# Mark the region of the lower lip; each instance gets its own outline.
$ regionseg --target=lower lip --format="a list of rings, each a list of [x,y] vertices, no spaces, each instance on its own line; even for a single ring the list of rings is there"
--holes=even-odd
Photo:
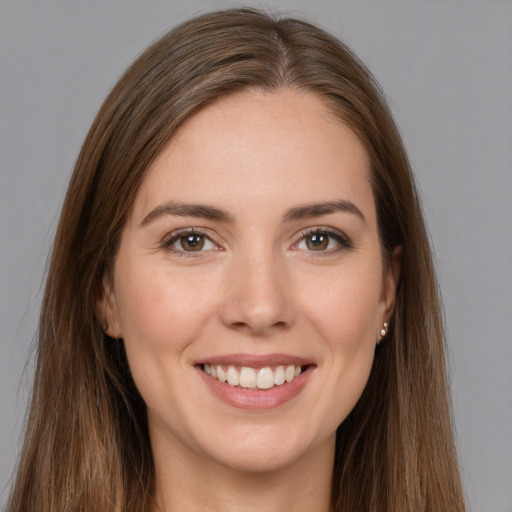
[[[197,367],[198,372],[213,393],[228,404],[241,409],[252,410],[266,410],[276,408],[291,400],[298,395],[305,385],[314,368],[313,366],[308,366],[299,376],[294,378],[293,381],[265,390],[246,389],[232,386],[208,375],[203,371],[201,367]]]

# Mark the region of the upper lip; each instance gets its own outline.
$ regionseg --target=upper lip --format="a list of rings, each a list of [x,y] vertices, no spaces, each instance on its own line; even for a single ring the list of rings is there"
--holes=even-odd
[[[230,366],[237,366],[258,368],[267,367],[273,367],[283,365],[297,365],[304,366],[313,364],[313,362],[309,359],[288,354],[283,354],[279,353],[260,355],[239,353],[237,354],[230,354],[208,357],[197,362],[198,365],[203,364]]]

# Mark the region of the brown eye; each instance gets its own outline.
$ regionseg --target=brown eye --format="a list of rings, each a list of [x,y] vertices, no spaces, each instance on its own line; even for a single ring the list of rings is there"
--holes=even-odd
[[[343,233],[336,230],[325,230],[321,228],[317,229],[311,229],[302,233],[299,242],[292,247],[295,249],[312,253],[313,252],[319,253],[319,255],[334,255],[346,250],[352,249],[352,243]]]
[[[191,257],[196,256],[200,256],[205,252],[219,249],[218,245],[214,243],[208,235],[190,228],[175,231],[162,241],[162,247],[165,251],[182,256],[187,256]]]
[[[192,234],[182,235],[179,239],[179,241],[182,249],[186,251],[199,251],[203,249],[205,242],[205,237],[202,235],[194,233],[190,233]]]
[[[308,249],[314,251],[320,251],[328,249],[330,239],[328,234],[320,232],[310,234],[305,237],[305,242]]]

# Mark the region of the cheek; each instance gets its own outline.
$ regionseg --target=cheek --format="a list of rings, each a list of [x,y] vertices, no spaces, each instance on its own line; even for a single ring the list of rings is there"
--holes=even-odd
[[[148,354],[159,355],[182,352],[194,338],[211,316],[216,298],[214,293],[215,287],[207,287],[202,279],[193,280],[185,279],[177,272],[170,273],[166,268],[155,268],[151,266],[135,265],[120,266],[119,271],[123,277],[118,280],[119,285],[116,289],[116,297],[121,333],[128,351],[133,354],[133,361],[139,356],[143,358]]]
[[[305,286],[304,289],[315,290],[303,297],[304,310],[308,315],[312,324],[319,330],[323,338],[328,340],[335,350],[359,350],[361,343],[374,344],[377,339],[376,327],[380,304],[380,277],[379,268],[370,267],[353,270],[341,271],[330,276],[322,282],[316,279],[313,286]]]
[[[303,298],[304,310],[308,316],[308,322],[314,328],[318,338],[323,340],[326,349],[322,363],[328,377],[324,383],[325,388],[317,403],[319,410],[326,411],[322,429],[329,429],[333,431],[342,423],[358,401],[367,382],[373,363],[377,338],[376,325],[379,312],[380,280],[380,266],[363,267],[358,271],[340,272],[322,285],[315,287],[315,293]],[[317,285],[321,284],[317,278]]]
[[[187,385],[182,374],[178,371],[170,371],[171,368],[182,368],[188,361],[189,349],[210,320],[215,307],[215,298],[210,287],[205,286],[204,281],[186,279],[176,271],[171,274],[166,268],[122,263],[118,266],[119,274],[116,289],[116,301],[121,331],[132,377],[150,412],[165,411],[176,404],[179,399],[176,395],[176,391]],[[203,282],[201,286],[195,284]]]

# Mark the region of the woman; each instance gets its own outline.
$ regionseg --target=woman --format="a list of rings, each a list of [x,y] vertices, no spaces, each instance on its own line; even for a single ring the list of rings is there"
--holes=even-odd
[[[312,25],[293,19],[276,20],[258,11],[243,9],[206,14],[181,25],[151,46],[125,73],[102,106],[81,150],[68,190],[55,241],[41,317],[37,368],[25,442],[7,511],[123,511],[224,510],[413,511],[464,510],[448,407],[442,328],[436,283],[420,208],[404,148],[385,103],[370,74],[344,45]]]

